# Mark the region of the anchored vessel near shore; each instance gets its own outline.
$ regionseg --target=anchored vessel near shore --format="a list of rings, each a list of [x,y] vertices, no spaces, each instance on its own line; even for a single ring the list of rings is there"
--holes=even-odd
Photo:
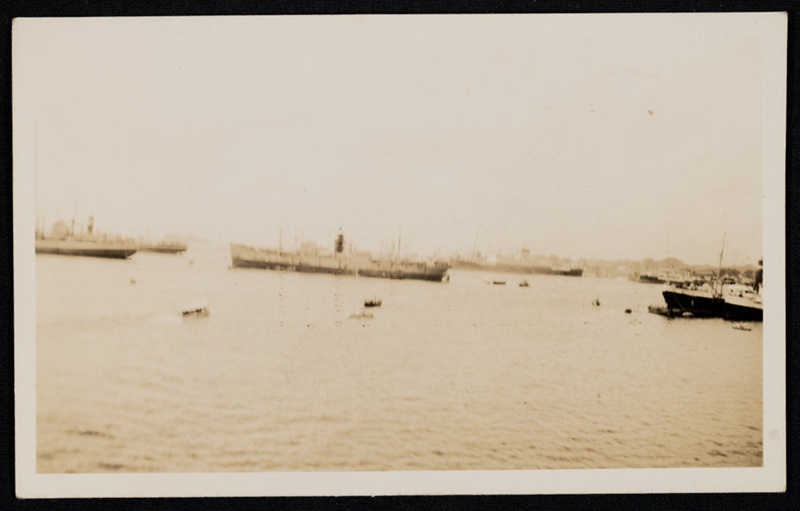
[[[669,287],[662,292],[668,310],[676,315],[684,315],[688,314],[697,317],[723,317],[725,301],[719,292],[713,289],[705,287],[695,288],[687,288]]]
[[[341,233],[337,236],[334,253],[322,253],[318,251],[308,251],[286,252],[279,250],[252,247],[240,244],[231,244],[232,267],[237,268],[253,268],[311,273],[318,273],[392,279],[405,279],[441,282],[446,280],[450,264],[442,261],[430,262],[395,258],[391,259],[376,259],[367,254],[344,254],[344,236]]]
[[[494,265],[479,261],[467,259],[454,259],[452,267],[456,269],[471,270],[492,271],[510,273],[530,274],[555,275],[581,277],[584,271],[583,268],[562,267],[564,268],[546,266],[523,262],[515,262],[497,261]]]
[[[138,250],[144,252],[152,252],[170,254],[179,254],[184,252],[188,249],[187,244],[179,241],[162,241],[157,243],[139,243]]]
[[[99,236],[94,233],[94,218],[89,216],[89,222],[85,233],[74,234],[74,221],[71,230],[62,222],[57,222],[49,235],[45,236],[43,229],[36,232],[35,245],[35,254],[50,254],[125,259],[137,252],[137,247],[134,241],[127,239],[117,239],[104,236]]]
[[[713,317],[733,320],[756,321],[763,321],[762,285],[763,279],[763,260],[759,260],[759,268],[756,273],[754,285],[750,286],[727,282],[721,276],[723,251],[720,255],[720,268],[715,281],[711,282],[698,281],[669,286],[663,290],[662,294],[666,303],[666,308],[653,308],[652,312],[669,316]]]
[[[664,284],[668,281],[660,276],[649,274],[642,274],[638,276],[638,282],[642,283],[653,284]]]
[[[747,286],[733,284],[725,285],[720,289],[711,288],[707,285],[699,288],[688,288],[668,287],[662,293],[666,303],[665,315],[673,316],[712,317],[724,318],[730,320],[763,321],[763,306],[760,289],[753,289]]]

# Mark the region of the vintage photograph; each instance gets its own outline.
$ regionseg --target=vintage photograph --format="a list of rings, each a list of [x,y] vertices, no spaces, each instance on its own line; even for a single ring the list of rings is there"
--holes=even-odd
[[[121,497],[135,494],[162,473],[179,477],[152,493],[163,496],[220,492],[222,475],[244,494],[485,492],[599,491],[585,476],[609,483],[609,491],[719,491],[723,479],[748,491],[775,491],[784,485],[783,280],[786,16],[780,12],[705,15],[298,16],[15,19],[13,29],[15,236],[17,312],[17,389],[18,479],[26,494],[70,496],[111,474]],[[262,482],[299,476],[299,488]],[[363,472],[364,491],[352,486]]]

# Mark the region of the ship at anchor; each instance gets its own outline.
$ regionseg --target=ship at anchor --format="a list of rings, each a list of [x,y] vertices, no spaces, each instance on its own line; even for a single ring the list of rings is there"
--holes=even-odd
[[[341,231],[336,238],[333,252],[327,252],[313,248],[307,248],[294,251],[285,251],[281,249],[258,248],[236,243],[231,243],[231,259],[233,268],[250,268],[307,273],[322,273],[326,274],[391,279],[418,280],[437,282],[446,282],[448,278],[449,262],[443,261],[428,261],[397,257],[389,258],[376,258],[366,253],[345,253],[344,237]]]
[[[90,216],[85,232],[76,233],[74,219],[71,226],[67,226],[64,222],[56,222],[49,233],[45,234],[44,227],[36,229],[35,238],[35,254],[48,254],[95,257],[119,259],[126,259],[137,252],[137,245],[133,240],[120,237],[111,237],[107,235],[100,235],[94,232],[94,217]]]

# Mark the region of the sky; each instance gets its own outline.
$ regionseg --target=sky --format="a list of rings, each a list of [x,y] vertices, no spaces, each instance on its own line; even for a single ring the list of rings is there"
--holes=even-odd
[[[596,259],[676,257],[690,263],[717,264],[724,236],[727,263],[754,264],[762,257],[764,148],[764,59],[761,39],[749,19],[736,16],[508,16],[396,16],[49,19],[14,27],[14,70],[29,88],[28,101],[14,104],[31,118],[36,218],[47,222],[95,217],[96,229],[133,236],[192,235],[221,241],[290,248],[304,239],[331,246],[340,227],[351,244],[373,251],[389,250],[401,238],[403,251],[430,254],[513,252],[525,247],[533,253]]]

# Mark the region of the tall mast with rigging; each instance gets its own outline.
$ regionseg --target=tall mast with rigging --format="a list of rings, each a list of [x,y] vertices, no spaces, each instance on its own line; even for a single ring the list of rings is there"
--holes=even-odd
[[[721,275],[722,263],[725,245],[726,237],[726,231],[724,231],[722,245],[720,253],[718,269],[717,275],[717,279],[719,286],[719,294],[722,294],[722,282]]]

